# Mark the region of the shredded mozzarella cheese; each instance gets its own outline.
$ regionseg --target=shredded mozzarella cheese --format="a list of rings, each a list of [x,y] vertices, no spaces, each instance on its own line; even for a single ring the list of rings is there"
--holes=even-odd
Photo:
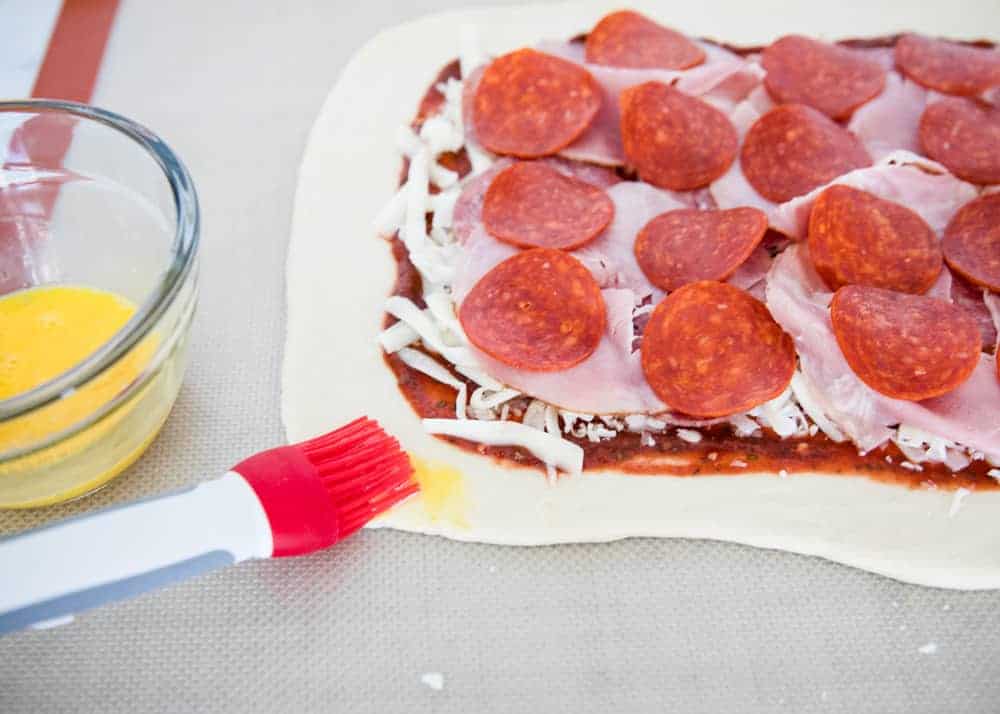
[[[607,427],[603,424],[599,422],[591,422],[585,426],[585,434],[587,439],[592,443],[596,443],[616,437],[618,435],[618,431]]]
[[[948,513],[948,517],[951,518],[955,516],[962,506],[963,500],[972,492],[966,488],[960,488],[955,491]]]
[[[443,341],[450,346],[465,346],[469,344],[462,328],[455,314],[453,304],[449,295],[440,289],[432,292],[425,292],[424,300],[434,319],[441,327]]]
[[[747,437],[757,435],[761,433],[760,425],[746,414],[738,414],[733,416],[729,420],[730,424],[734,427],[736,434],[741,437]]]
[[[943,438],[935,436],[918,428],[901,424],[892,439],[909,460],[917,463],[927,461],[944,462],[948,459],[947,449],[954,446],[953,442]]]
[[[445,96],[445,102],[441,111],[441,115],[447,117],[458,131],[462,132],[464,141],[464,130],[462,110],[462,99],[464,87],[462,80],[450,78],[446,81],[438,84],[437,89]]]
[[[972,463],[972,459],[966,450],[958,448],[953,449],[949,448],[947,451],[947,456],[945,462],[949,469],[955,472],[962,470]]]
[[[626,427],[626,422],[620,417],[613,415],[601,415],[599,418],[606,426],[617,431],[623,431]]]
[[[564,472],[575,475],[581,473],[583,462],[583,451],[581,447],[552,434],[519,423],[506,421],[487,422],[470,420],[432,419],[423,419],[425,430],[432,434],[447,435],[489,445],[500,445],[519,446],[526,449],[540,460]]]
[[[420,273],[426,283],[442,285],[453,283],[456,273],[456,267],[452,254],[455,246],[440,246],[425,240],[427,246],[419,253],[411,253],[410,260]]]
[[[677,436],[688,443],[699,443],[703,438],[702,434],[696,430],[683,428],[678,428],[676,432]]]
[[[429,195],[429,162],[428,155],[425,149],[420,149],[411,157],[406,185],[407,193],[406,214],[401,236],[411,257],[420,253],[424,248],[427,240],[426,227],[426,212]]]
[[[401,227],[405,218],[408,198],[408,189],[405,183],[396,192],[386,205],[382,208],[373,221],[373,226],[379,236],[390,236]]]
[[[593,420],[593,415],[563,410],[559,410],[559,414],[563,422],[563,431],[566,433],[575,433],[576,425],[578,421],[589,422]]]
[[[807,434],[809,429],[809,424],[805,416],[794,401],[791,388],[788,388],[778,397],[754,408],[748,414],[763,425],[770,428],[782,438],[793,436],[803,436]]]
[[[397,129],[396,136],[396,146],[399,152],[410,159],[422,149],[422,143],[417,133],[408,125],[402,125]]]
[[[927,462],[943,463],[953,471],[959,471],[967,467],[978,454],[948,439],[935,435],[913,426],[902,424],[895,430],[891,439],[903,453],[910,462],[916,464]]]
[[[545,432],[546,432],[555,436],[560,436],[560,431],[558,419],[558,413],[555,407],[551,405],[546,405],[544,415]]]
[[[458,390],[464,389],[465,385],[451,374],[448,370],[437,361],[425,353],[421,351],[407,347],[399,350],[396,354],[404,363],[441,383],[451,386]]]
[[[791,381],[791,388],[797,402],[817,427],[832,440],[836,442],[842,442],[846,440],[846,436],[825,414],[818,399],[813,393],[811,385],[801,371],[796,370]]]
[[[456,188],[440,192],[429,197],[428,202],[427,209],[433,212],[432,223],[432,228],[451,228],[453,221],[453,213],[460,191]]]
[[[467,143],[466,150],[472,169],[472,175],[477,175],[485,171],[491,167],[494,161],[492,156],[477,145]]]
[[[462,146],[464,139],[460,128],[456,129],[454,124],[447,115],[436,115],[426,119],[421,126],[419,137],[433,156],[437,156],[442,153],[458,151]]]
[[[624,420],[626,429],[631,432],[637,433],[646,432],[655,432],[659,433],[665,431],[667,426],[667,422],[644,414],[631,414],[625,416]]]
[[[540,400],[532,399],[522,417],[522,424],[531,428],[544,431],[546,426],[545,419],[546,404]]]
[[[418,341],[420,338],[419,334],[405,322],[399,321],[382,331],[379,335],[379,341],[386,353],[391,354]]]
[[[425,312],[421,310],[411,301],[400,296],[392,296],[386,300],[386,311],[407,324],[419,335],[425,346],[440,354],[453,364],[457,365],[462,364],[474,365],[475,361],[470,351],[464,347],[453,347],[445,344],[440,334],[440,330],[428,314],[429,310]]]
[[[400,359],[409,366],[429,376],[437,381],[457,389],[456,404],[456,418],[461,419],[466,419],[467,386],[451,374],[447,369],[434,359],[423,352],[405,346],[396,353]]]
[[[435,160],[430,163],[428,168],[430,181],[435,185],[443,189],[449,188],[457,184],[459,177],[458,173],[442,166]]]
[[[470,405],[477,409],[494,409],[510,400],[521,396],[520,392],[516,390],[507,388],[496,391],[491,390],[485,387],[480,387],[475,389],[470,397]]]
[[[484,372],[476,366],[465,364],[456,364],[454,369],[477,384],[491,391],[496,392],[503,390],[506,387],[499,381]]]

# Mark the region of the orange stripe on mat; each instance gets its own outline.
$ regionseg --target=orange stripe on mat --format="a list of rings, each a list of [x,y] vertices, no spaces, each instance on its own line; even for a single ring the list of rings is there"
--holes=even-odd
[[[32,97],[69,100],[88,103],[92,95],[108,38],[118,5],[118,0],[64,0],[32,91]],[[29,186],[0,186],[0,295],[36,284],[40,279],[34,267],[48,234],[45,227],[58,199],[60,184],[55,182],[40,182]],[[57,169],[61,165],[72,140],[75,121],[40,115],[23,122],[12,135],[3,167],[21,164]]]
[[[40,98],[61,99],[87,103],[92,95],[104,52],[120,0],[64,0],[61,10],[50,38],[45,57],[36,79],[31,96]]]

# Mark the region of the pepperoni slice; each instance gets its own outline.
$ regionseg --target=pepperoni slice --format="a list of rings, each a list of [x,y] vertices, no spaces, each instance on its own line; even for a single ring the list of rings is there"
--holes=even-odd
[[[599,84],[585,69],[566,60],[530,49],[522,49],[497,58],[484,71],[473,98],[473,118],[476,138],[487,148],[496,153],[531,158],[557,153],[578,138],[593,121],[600,107],[602,94]]]
[[[624,90],[619,94],[622,138],[626,158],[643,180],[661,187],[676,190],[688,190],[706,186],[725,172],[734,160],[738,147],[738,135],[733,125],[722,112],[705,102],[659,82],[648,82]]]
[[[1000,293],[1000,193],[985,194],[969,202],[959,210],[946,227],[942,246],[945,259],[951,268],[971,282]]]
[[[929,105],[921,117],[919,125],[919,137],[924,153],[945,166],[958,177],[974,183],[985,184],[1000,183],[1000,109],[983,107],[971,100],[959,98],[946,98]]]
[[[605,330],[606,308],[597,282],[579,260],[559,250],[540,248],[519,253],[500,263],[479,280],[461,304],[458,317],[470,341],[488,355],[515,368],[536,371],[559,371],[574,366],[588,357],[596,350]]]
[[[675,290],[687,284],[703,280],[724,280],[733,274],[747,259],[761,241],[768,227],[767,214],[755,208],[741,207],[727,210],[714,210],[680,209],[666,212],[654,218],[641,229],[635,242],[634,251],[639,265],[651,282],[665,291]]]
[[[809,217],[808,238],[809,253],[817,271],[831,289],[835,290],[845,285],[855,284],[879,287],[908,293],[923,294],[934,284],[942,268],[942,257],[937,235],[918,214],[900,204],[885,200],[859,189],[843,185],[833,185],[821,192],[814,203]]]
[[[579,179],[567,176],[548,166],[533,162],[518,162],[497,175],[486,191],[482,214],[486,230],[500,240],[521,247],[544,247],[568,250],[579,247],[590,241],[603,231],[614,215],[614,205],[609,196],[600,188]]]
[[[798,103],[807,105],[834,119],[846,119],[857,108],[880,93],[885,85],[886,72],[880,64],[849,48],[797,35],[790,35],[781,38],[764,49],[761,59],[766,73],[764,84],[770,95],[779,103]]]
[[[904,74],[923,86],[945,93],[967,96],[977,95],[992,87],[1000,85],[1000,52],[993,49],[980,48],[914,34],[906,34],[898,40],[895,47],[895,62]]]
[[[978,326],[965,310],[943,300],[866,286],[853,285],[839,288],[831,303],[831,319],[836,339],[848,363],[857,376],[871,388],[890,397],[915,401],[942,395],[956,388],[970,376],[979,362],[981,338]]]
[[[755,122],[747,133],[741,152],[742,170],[747,180],[761,196],[775,202],[784,202],[814,189],[849,171],[871,165],[871,159],[861,142],[852,134],[815,109],[799,104],[786,104],[774,108]]]
[[[665,298],[652,313],[641,343],[641,362],[646,379],[652,389],[671,409],[702,417],[725,416],[745,411],[780,395],[790,383],[796,364],[796,354],[791,337],[782,331],[763,304],[742,290],[722,282],[703,281],[685,285]]]
[[[706,55],[702,49],[681,33],[662,26],[634,11],[623,10],[609,14],[599,21],[585,39],[586,62],[615,67],[647,69],[686,69],[704,62]]]

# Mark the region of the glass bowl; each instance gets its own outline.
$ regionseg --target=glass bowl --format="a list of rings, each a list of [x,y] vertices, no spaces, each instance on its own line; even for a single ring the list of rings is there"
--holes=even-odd
[[[169,146],[145,128],[117,114],[71,102],[33,100],[0,103],[0,299],[28,300],[61,291],[54,284],[67,286],[66,295],[78,287],[114,294],[135,310],[124,326],[74,366],[25,392],[0,395],[0,509],[44,506],[80,496],[103,486],[138,458],[156,436],[172,408],[183,377],[189,328],[197,299],[198,202],[190,175]],[[2,387],[4,351],[3,314],[0,310],[0,383]],[[5,355],[14,365],[13,350]]]

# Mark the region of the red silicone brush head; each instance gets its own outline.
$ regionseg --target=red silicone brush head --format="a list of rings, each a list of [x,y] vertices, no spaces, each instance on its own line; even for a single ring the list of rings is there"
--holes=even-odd
[[[361,418],[327,434],[308,441],[263,452],[247,459],[232,469],[247,479],[259,498],[269,519],[274,541],[273,556],[299,555],[327,547],[353,533],[375,517],[418,490],[412,479],[412,466],[396,439],[386,434],[376,422],[367,418]]]

